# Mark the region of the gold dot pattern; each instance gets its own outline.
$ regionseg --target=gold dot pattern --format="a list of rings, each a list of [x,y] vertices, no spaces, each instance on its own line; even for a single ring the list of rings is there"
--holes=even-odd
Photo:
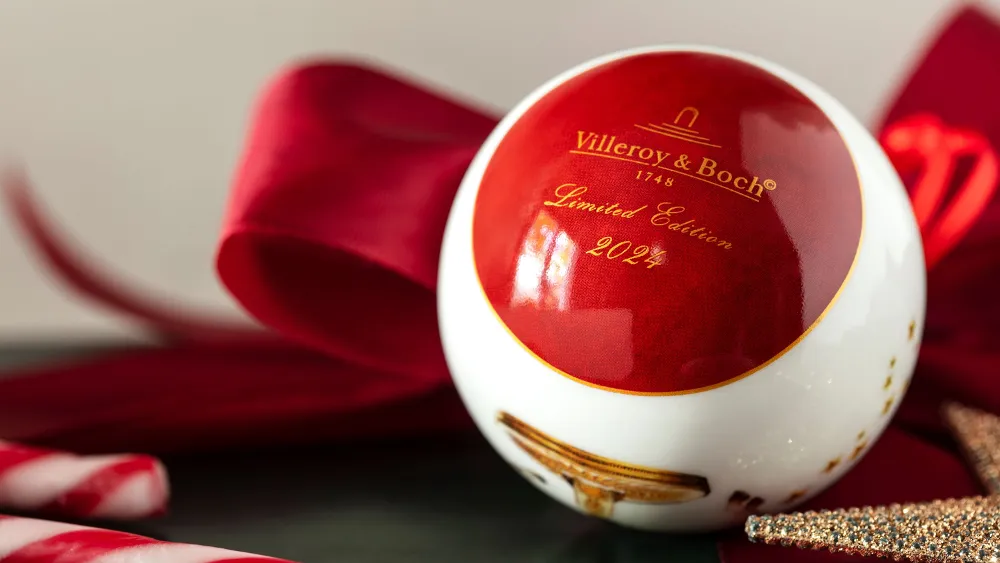
[[[882,413],[884,415],[888,415],[891,410],[894,403],[895,399],[894,397],[891,397],[885,402]]]
[[[786,503],[790,503],[794,502],[798,500],[806,495],[808,491],[804,489],[798,489],[800,490],[793,491],[785,501]]]
[[[850,458],[852,461],[857,459],[864,451],[867,446],[867,442],[862,442],[856,446],[852,453]]]

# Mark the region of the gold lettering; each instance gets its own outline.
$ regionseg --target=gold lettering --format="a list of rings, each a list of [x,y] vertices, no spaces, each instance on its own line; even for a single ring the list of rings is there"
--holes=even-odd
[[[620,216],[624,218],[631,218],[635,216],[638,212],[646,208],[648,206],[644,205],[636,209],[630,211],[626,211],[622,212]]]
[[[651,223],[656,226],[661,226],[671,223],[671,216],[681,213],[686,209],[682,206],[674,206],[669,202],[663,202],[657,205],[657,213],[650,218]]]
[[[681,231],[681,227],[690,228],[690,224],[693,223],[693,220],[689,220],[683,223],[675,223],[671,224],[668,228],[674,231]]]
[[[685,212],[686,207],[678,205],[674,205],[670,202],[661,202],[657,207],[658,212],[650,216],[650,223],[655,226],[664,227],[669,230],[677,232],[703,241],[707,243],[716,243],[716,246],[728,250],[733,247],[728,241],[720,240],[704,227],[697,226],[695,218],[680,222],[675,222],[676,216]]]
[[[710,177],[714,175],[717,164],[715,161],[704,156],[702,162],[697,172],[700,175]]]
[[[754,176],[748,191],[749,191],[758,197],[762,197],[763,190],[773,191],[776,187],[776,181],[769,179],[764,180],[762,184],[758,184],[758,177]]]
[[[557,198],[561,198],[556,201],[544,201],[542,205],[549,206],[560,207],[573,206],[567,204],[566,201],[572,198],[580,196],[587,191],[587,188],[583,186],[576,186],[576,184],[568,183],[567,184],[563,184],[556,188],[554,192]],[[565,188],[571,188],[567,191]]]
[[[601,204],[584,201],[578,198],[588,191],[587,187],[577,185],[573,183],[566,183],[554,188],[555,199],[543,200],[543,206],[562,207],[579,211],[598,213],[623,218],[631,218],[647,207],[646,205],[630,210],[621,209],[619,202],[608,202]]]
[[[623,157],[616,160],[632,160],[638,164],[650,166],[675,174],[684,175],[735,193],[756,201],[767,192],[776,190],[777,182],[773,179],[751,174],[749,170],[740,168],[735,172],[721,168],[727,164],[708,157],[697,155],[692,157],[685,153],[675,154],[655,147],[618,141],[618,136],[594,131],[577,130],[574,149],[570,149],[570,153],[595,156],[615,159],[615,155]],[[676,178],[665,178],[648,168],[637,172],[636,179],[647,182],[655,182],[664,186],[672,186]],[[698,118],[695,108],[685,108],[682,112],[681,119],[690,119],[689,124]],[[596,212],[605,212],[603,208]]]
[[[603,146],[607,138],[607,134],[603,135],[602,136],[600,142],[595,150],[598,152],[603,152]]]

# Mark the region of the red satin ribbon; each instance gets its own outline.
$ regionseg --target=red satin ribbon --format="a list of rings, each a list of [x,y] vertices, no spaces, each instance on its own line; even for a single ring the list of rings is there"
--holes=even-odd
[[[911,191],[913,209],[922,234],[927,268],[931,269],[953,248],[957,245],[985,210],[997,189],[999,168],[997,153],[982,134],[974,130],[950,128],[933,114],[919,114],[888,125],[881,137],[881,144],[900,173],[905,175],[915,170],[919,173]],[[954,186],[959,165],[964,160],[970,160],[971,169],[946,205],[949,188]]]
[[[434,291],[439,247],[450,204],[464,169],[497,120],[386,74],[353,65],[328,64],[297,67],[276,78],[262,94],[234,185],[217,257],[219,276],[242,305],[275,332],[229,325],[151,297],[86,260],[46,219],[23,174],[7,173],[2,186],[14,220],[55,278],[82,297],[132,321],[171,346],[165,349],[142,349],[73,365],[35,369],[0,381],[0,436],[79,451],[143,450],[159,452],[316,442],[337,437],[403,434],[471,425],[451,386],[438,336]]]

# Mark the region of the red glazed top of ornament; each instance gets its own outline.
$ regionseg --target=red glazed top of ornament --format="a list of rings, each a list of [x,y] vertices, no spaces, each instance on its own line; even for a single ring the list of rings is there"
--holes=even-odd
[[[473,244],[475,266],[487,300],[511,335],[541,362],[582,383],[625,393],[670,394],[697,392],[734,381],[766,366],[806,335],[835,300],[855,261],[862,232],[862,206],[859,179],[849,149],[824,112],[797,89],[761,68],[721,55],[676,52],[636,55],[592,68],[556,87],[526,111],[501,140],[483,175],[474,209]]]

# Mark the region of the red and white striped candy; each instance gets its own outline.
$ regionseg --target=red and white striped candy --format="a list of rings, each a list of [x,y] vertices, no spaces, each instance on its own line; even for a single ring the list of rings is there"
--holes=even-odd
[[[244,563],[289,563],[281,559],[203,546],[166,542],[126,533],[41,520],[0,516],[0,563]]]
[[[49,450],[28,447],[0,441],[0,506],[23,511],[38,511],[74,517],[85,517],[115,519],[130,519],[147,517],[163,513],[169,494],[166,471],[156,458],[143,455],[119,455],[81,456]]]

